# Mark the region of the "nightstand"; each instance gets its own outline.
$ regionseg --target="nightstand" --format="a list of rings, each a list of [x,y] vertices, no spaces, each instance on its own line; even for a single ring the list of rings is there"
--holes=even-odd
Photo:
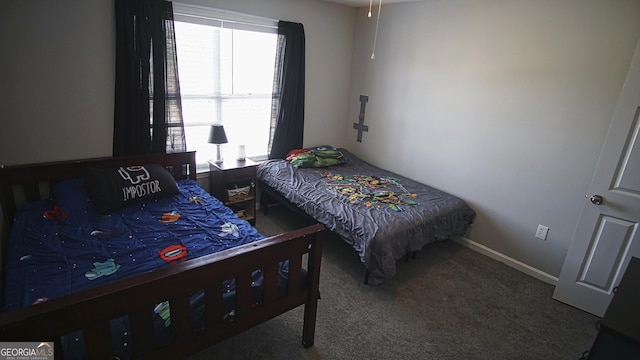
[[[255,215],[256,207],[256,162],[247,159],[243,161],[231,160],[226,160],[221,163],[215,163],[213,159],[209,161],[210,175],[209,189],[210,193],[229,207],[241,218],[248,221],[254,226],[256,221]]]

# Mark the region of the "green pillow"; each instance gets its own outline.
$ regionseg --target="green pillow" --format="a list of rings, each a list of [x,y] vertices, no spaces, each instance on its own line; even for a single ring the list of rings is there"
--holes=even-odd
[[[313,147],[300,150],[293,150],[287,158],[295,168],[300,167],[325,167],[338,165],[346,163],[346,159],[340,151],[336,148],[331,146],[326,145],[324,146]]]

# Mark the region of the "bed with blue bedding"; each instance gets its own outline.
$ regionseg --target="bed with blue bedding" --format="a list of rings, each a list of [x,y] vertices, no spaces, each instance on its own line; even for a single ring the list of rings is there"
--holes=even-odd
[[[262,239],[257,230],[235,216],[229,208],[211,196],[193,180],[178,180],[179,194],[137,203],[107,214],[100,214],[87,195],[83,179],[73,179],[53,186],[51,199],[32,202],[22,207],[15,220],[7,249],[5,311],[70,294],[106,283],[169,266],[175,263]]]
[[[267,239],[246,221],[239,218],[220,201],[207,193],[189,174],[193,153],[188,153],[187,164],[174,165],[173,176],[160,165],[148,164],[153,158],[85,162],[83,169],[77,163],[57,164],[47,197],[15,206],[14,185],[24,181],[17,175],[25,168],[1,169],[3,211],[13,212],[10,235],[3,243],[3,301],[0,316],[0,336],[3,340],[55,342],[57,351],[66,358],[86,358],[96,353],[95,342],[109,343],[107,353],[121,359],[151,355],[165,357],[188,354],[301,304],[306,306],[303,344],[312,346],[319,265],[319,227]],[[27,324],[19,324],[26,316],[43,329],[42,337]],[[41,325],[46,321],[70,323],[51,333],[57,324]],[[87,318],[87,325],[80,320],[68,318],[69,314]],[[109,180],[127,178],[127,187]],[[303,253],[309,253],[310,263],[302,266]],[[96,323],[109,324],[92,334]],[[97,340],[99,333],[108,340]],[[104,167],[120,163],[122,167]],[[147,329],[143,336],[138,328]],[[64,172],[64,166],[75,170]]]
[[[328,146],[295,150],[289,153],[287,159],[274,159],[260,164],[256,173],[265,197],[260,204],[266,210],[270,197],[298,209],[337,234],[355,249],[366,269],[365,281],[378,285],[395,275],[397,260],[421,249],[430,242],[445,240],[457,235],[465,235],[473,222],[475,211],[462,199],[446,192],[369,164],[345,149]]]

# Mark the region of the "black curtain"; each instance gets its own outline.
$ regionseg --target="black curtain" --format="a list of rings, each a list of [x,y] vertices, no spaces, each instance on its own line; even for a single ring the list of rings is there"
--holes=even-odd
[[[303,141],[304,121],[305,77],[305,40],[304,29],[302,24],[283,21],[279,21],[278,28],[278,47],[276,55],[276,60],[272,106],[271,126],[269,144],[269,159],[283,159],[291,149],[302,148]]]
[[[113,151],[113,156],[153,153],[179,152],[186,150],[178,77],[172,2],[158,0],[116,0],[116,76]]]

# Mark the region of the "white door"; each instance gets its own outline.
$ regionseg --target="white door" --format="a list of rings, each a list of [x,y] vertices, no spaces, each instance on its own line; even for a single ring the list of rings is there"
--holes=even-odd
[[[553,297],[556,299],[598,316],[603,316],[611,299],[614,288],[618,285],[631,257],[640,257],[640,233],[639,228],[640,218],[640,41],[636,49],[627,77],[615,110],[611,125],[586,198],[584,207],[558,281]]]

